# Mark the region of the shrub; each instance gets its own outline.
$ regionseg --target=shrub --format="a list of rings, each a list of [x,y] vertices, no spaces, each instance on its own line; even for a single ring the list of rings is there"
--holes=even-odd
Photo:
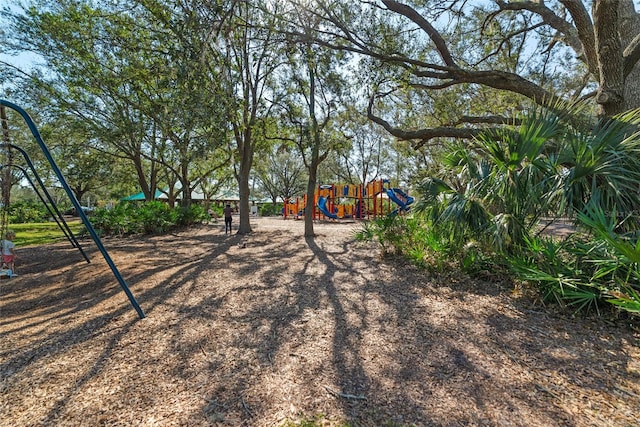
[[[454,233],[441,224],[435,226],[428,216],[418,214],[410,217],[398,216],[389,216],[372,221],[364,222],[362,229],[356,233],[356,240],[375,240],[381,244],[383,256],[390,254],[403,255],[414,264],[420,267],[441,271],[447,268],[454,267],[467,272],[472,272],[489,269],[490,264],[495,261],[496,257],[488,247],[473,239],[472,235],[464,235]]]
[[[92,224],[99,233],[106,235],[127,235],[143,233],[150,234],[167,232],[178,227],[192,225],[210,219],[205,208],[199,205],[192,205],[188,207],[181,207],[171,208],[166,203],[159,201],[152,201],[139,204],[127,202],[118,205],[110,209],[97,209],[92,218]]]
[[[189,226],[207,221],[211,218],[210,217],[207,211],[204,207],[200,205],[192,204],[191,206],[178,208],[176,211],[177,216],[175,221],[176,225],[183,226]]]
[[[545,300],[553,300],[579,311],[599,310],[604,304],[610,304],[630,313],[640,313],[640,244],[637,234],[620,234],[615,231],[621,227],[615,216],[607,216],[600,207],[593,205],[578,217],[584,234],[575,234],[565,241],[559,242],[549,238],[532,238],[527,241],[528,256],[515,257],[510,260],[512,269],[518,278],[537,284]]]
[[[92,219],[92,224],[98,233],[106,235],[127,235],[139,233],[143,231],[137,219],[137,208],[135,204],[131,203],[121,203],[110,209],[102,208],[96,210]]]
[[[622,234],[639,229],[640,216],[632,214],[640,202],[638,187],[640,180],[640,134],[637,130],[640,114],[636,111],[601,122],[596,126],[565,118],[581,118],[582,110],[570,108],[564,111],[559,106],[544,110],[530,110],[519,124],[481,133],[472,143],[454,144],[445,150],[437,175],[429,178],[416,188],[420,199],[415,208],[429,219],[420,226],[432,228],[424,232],[408,229],[402,243],[404,254],[415,261],[422,257],[431,240],[444,245],[435,251],[458,260],[463,269],[480,267],[488,262],[507,261],[516,277],[532,282],[538,286],[544,298],[554,300],[580,311],[598,310],[605,304],[612,304],[631,312],[640,312],[640,246],[637,235]],[[579,218],[579,223],[588,235],[575,235],[563,242],[538,237],[537,232],[540,218],[550,212],[554,215]],[[616,211],[624,213],[624,221],[616,221]],[[394,238],[384,238],[395,246]],[[603,212],[614,212],[606,217]]]
[[[48,221],[50,215],[46,207],[42,203],[33,201],[19,201],[10,203],[8,211],[10,223],[25,223],[44,222]]]
[[[159,201],[150,201],[142,204],[140,206],[136,213],[137,215],[137,220],[144,233],[150,234],[153,233],[162,233],[167,231],[176,225],[178,215],[175,208],[173,209],[169,207],[166,203]]]
[[[365,241],[376,240],[381,246],[383,256],[393,253],[399,254],[403,252],[400,243],[402,239],[404,223],[401,217],[393,216],[387,216],[382,218],[369,221],[363,223],[363,229],[356,233],[356,239]]]
[[[212,206],[208,209],[211,213],[211,214],[208,219],[215,218],[219,218],[223,217],[223,209],[225,209],[221,206]]]
[[[272,203],[267,203],[269,204],[264,204],[260,206],[259,211],[260,215],[263,216],[278,216],[282,214],[283,207],[283,203],[276,203],[275,205]]]

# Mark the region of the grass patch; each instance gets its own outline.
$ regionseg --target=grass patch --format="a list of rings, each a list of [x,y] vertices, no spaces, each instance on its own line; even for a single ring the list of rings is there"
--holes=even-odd
[[[44,223],[35,223],[13,224],[8,227],[17,233],[14,242],[17,247],[36,245],[58,242],[66,239],[65,235],[56,222],[48,222]],[[85,225],[80,221],[66,222],[73,233],[77,237],[85,233]]]

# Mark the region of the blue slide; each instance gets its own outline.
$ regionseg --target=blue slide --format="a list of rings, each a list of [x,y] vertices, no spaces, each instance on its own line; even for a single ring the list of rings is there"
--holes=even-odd
[[[410,209],[410,205],[414,202],[414,198],[406,194],[405,192],[398,188],[388,188],[386,191],[389,198],[400,207],[389,214],[390,215],[396,215],[400,211],[407,211]]]
[[[322,196],[318,198],[317,206],[320,211],[327,217],[334,219],[338,219],[337,215],[333,213],[330,213],[327,207],[327,200],[326,198]]]

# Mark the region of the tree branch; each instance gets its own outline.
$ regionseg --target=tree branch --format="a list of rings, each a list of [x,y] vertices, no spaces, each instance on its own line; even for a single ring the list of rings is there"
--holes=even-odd
[[[522,122],[520,119],[508,117],[500,116],[461,116],[457,121],[451,124],[456,125],[465,123],[474,124],[485,124],[514,125],[518,125]]]
[[[625,78],[629,75],[640,58],[640,33],[634,37],[634,38],[629,44],[624,51],[623,55],[624,59],[624,76]]]
[[[480,59],[473,64],[475,66],[479,65],[488,59],[492,57],[497,56],[505,44],[510,43],[513,38],[519,36],[517,35],[523,34],[536,29],[545,25],[546,23],[542,22],[531,26],[524,27],[518,30],[505,35],[499,42],[497,47]]]
[[[437,30],[419,13],[411,7],[393,0],[381,0],[387,7],[390,10],[406,17],[412,21],[425,31],[434,44],[444,63],[450,67],[458,67],[452,56],[447,46],[445,41]]]
[[[373,103],[376,96],[371,96],[367,110],[367,117],[375,123],[381,126],[389,133],[393,136],[399,139],[412,141],[412,148],[417,149],[423,147],[426,143],[435,138],[444,137],[466,139],[471,139],[480,133],[483,129],[473,128],[441,127],[420,129],[412,131],[407,131],[394,127],[387,121],[373,114]]]
[[[595,44],[593,33],[593,27],[589,15],[581,1],[577,0],[559,0],[570,13],[575,24],[575,28],[572,24],[558,16],[554,11],[545,6],[543,2],[526,1],[510,2],[499,0],[496,2],[500,10],[505,10],[518,11],[525,10],[536,14],[548,25],[564,35],[564,42],[576,52],[577,57],[582,58],[593,75],[597,76],[597,59],[595,51],[593,47]]]
[[[585,61],[589,70],[594,76],[598,76],[597,71],[597,54],[595,48],[595,39],[594,28],[589,13],[581,0],[560,0],[570,14],[575,24],[575,28],[583,49]],[[577,53],[581,52],[577,49]]]
[[[494,88],[520,94],[534,101],[540,105],[547,105],[550,103],[555,104],[561,101],[561,98],[555,95],[536,84],[524,78],[517,74],[498,70],[480,71],[459,70],[453,73],[453,79],[457,84],[466,83],[473,83],[480,84]]]

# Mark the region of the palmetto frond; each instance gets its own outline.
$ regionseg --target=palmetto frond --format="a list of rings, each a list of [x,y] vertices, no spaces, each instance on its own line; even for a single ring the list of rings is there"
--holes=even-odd
[[[568,107],[564,110],[556,106],[548,109],[537,109],[527,112],[517,125],[481,133],[472,144],[464,146],[460,144],[452,145],[443,158],[443,164],[449,169],[449,175],[425,181],[419,189],[424,210],[427,206],[439,221],[453,221],[465,224],[475,230],[485,227],[486,236],[500,246],[520,243],[533,230],[541,216],[550,214],[574,217],[596,198],[609,213],[615,209],[623,215],[638,210],[640,205],[640,110],[599,122],[574,119],[581,116],[581,107]],[[640,214],[623,224],[629,228],[640,225]]]
[[[576,133],[568,135],[565,144],[560,147],[558,161],[563,169],[563,182],[564,198],[567,208],[576,212],[582,212],[597,193],[599,201],[607,211],[615,209],[622,215],[636,210],[640,204],[640,134],[638,127],[640,120],[640,109],[604,121],[587,133]],[[637,226],[639,221],[635,220],[627,224],[631,226]]]

